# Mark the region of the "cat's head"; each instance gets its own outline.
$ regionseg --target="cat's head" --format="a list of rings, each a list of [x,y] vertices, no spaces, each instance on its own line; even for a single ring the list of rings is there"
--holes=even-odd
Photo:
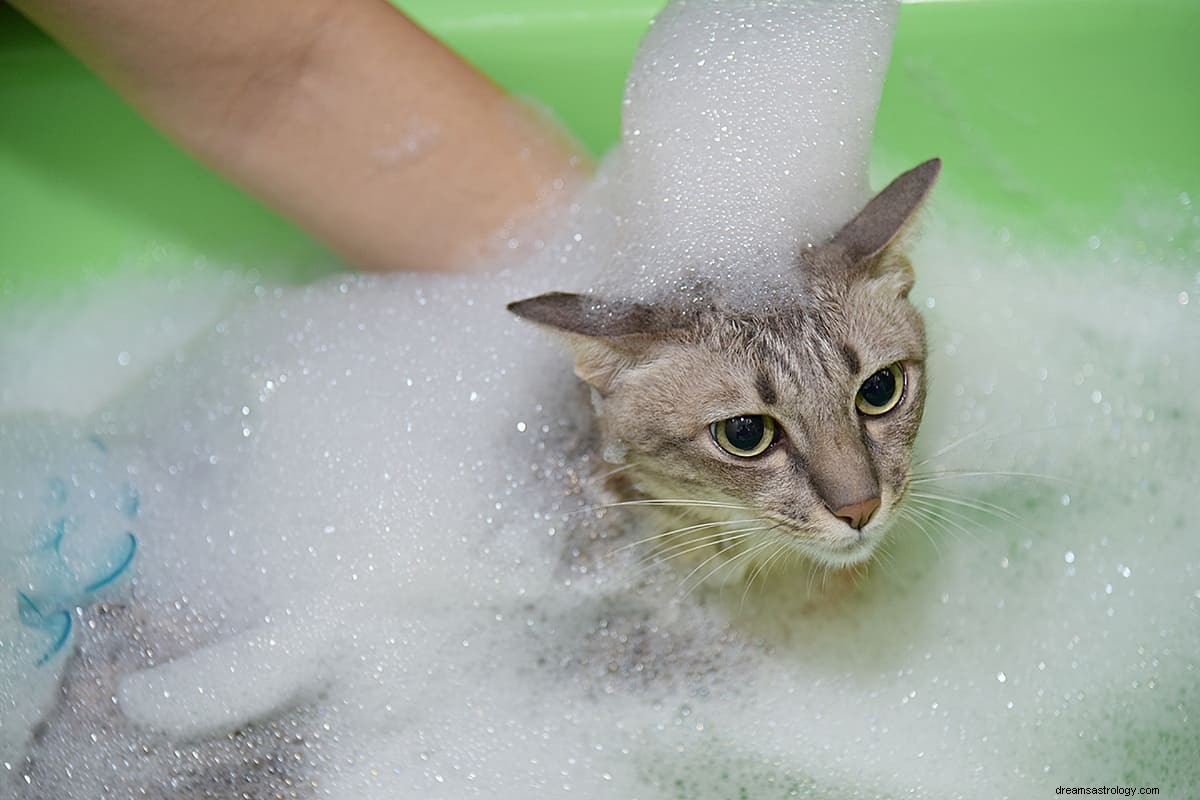
[[[574,354],[577,374],[598,394],[599,423],[606,454],[629,465],[623,474],[636,496],[672,513],[680,532],[663,541],[750,565],[785,548],[826,566],[846,566],[866,560],[882,538],[908,485],[911,452],[925,402],[925,339],[922,318],[906,298],[913,282],[913,269],[903,253],[902,234],[935,182],[941,163],[935,158],[899,176],[828,242],[808,249],[797,259],[790,297],[755,308],[728,308],[719,296],[690,294],[652,304],[554,292],[511,304],[510,311],[565,335]]]

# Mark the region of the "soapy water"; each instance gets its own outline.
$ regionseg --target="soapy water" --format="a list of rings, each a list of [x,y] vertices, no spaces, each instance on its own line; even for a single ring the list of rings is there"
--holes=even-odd
[[[1170,797],[1195,784],[1200,549],[1186,504],[1193,433],[1189,344],[1200,326],[1177,273],[1141,259],[1125,270],[1093,254],[1037,253],[934,218],[917,253],[921,279],[912,297],[928,309],[934,382],[917,461],[948,480],[917,486],[952,498],[897,526],[879,563],[852,585],[814,593],[777,572],[752,590],[684,591],[679,572],[639,563],[637,515],[588,512],[590,477],[611,470],[588,451],[588,405],[557,348],[504,314],[503,301],[535,289],[522,274],[487,279],[337,278],[307,289],[258,292],[123,398],[82,423],[5,422],[5,443],[31,454],[15,463],[29,486],[59,474],[81,489],[79,520],[95,520],[97,576],[114,558],[102,535],[136,523],[140,552],[117,591],[75,611],[74,643],[37,667],[51,636],[5,614],[5,697],[29,702],[20,738],[4,740],[15,797],[184,796],[521,796],[533,791],[591,796],[1025,797],[1073,784],[1158,786]],[[5,508],[52,508],[59,495],[51,491]],[[36,698],[30,690],[49,674],[52,687]],[[43,716],[51,721],[32,741],[28,733]],[[82,431],[97,431],[108,451],[100,450]]]
[[[932,214],[914,257],[920,281],[911,295],[929,321],[931,390],[916,465],[915,495],[874,568],[852,580],[767,574],[751,590],[698,588],[628,544],[646,534],[636,510],[596,510],[598,478],[616,468],[591,450],[590,405],[555,342],[503,312],[503,303],[573,282],[650,298],[698,278],[721,284],[733,267],[718,258],[673,271],[671,260],[633,259],[627,283],[611,276],[613,251],[649,253],[653,224],[612,212],[639,151],[633,146],[612,160],[541,260],[489,277],[337,277],[307,288],[280,289],[202,275],[185,277],[196,339],[170,326],[177,303],[128,302],[116,327],[108,301],[42,315],[48,326],[68,318],[79,330],[110,331],[88,351],[108,353],[109,372],[78,357],[69,337],[52,349],[22,330],[6,331],[0,546],[13,601],[0,609],[0,788],[15,797],[503,797],[569,793],[585,797],[1034,797],[1064,785],[1158,786],[1170,798],[1197,784],[1200,548],[1186,503],[1193,481],[1197,269],[1139,252],[1149,233],[1129,230],[1099,250],[1046,251],[1018,239],[998,244],[982,223]],[[815,167],[806,180],[836,184],[852,204],[864,174],[865,149],[830,168],[860,177],[843,182]],[[747,301],[761,300],[778,265],[764,257],[736,281]],[[677,48],[689,29],[704,48],[713,29],[682,17],[654,34]],[[862,27],[864,53],[887,52],[888,5],[877,4],[879,28]],[[858,71],[860,112],[869,122],[878,88],[875,67]],[[670,162],[698,152],[668,136],[653,149]],[[716,227],[695,230],[714,250],[737,245]],[[766,133],[755,145],[786,161],[793,151]],[[145,278],[104,292],[146,298]],[[687,174],[665,178],[671,198],[686,198]],[[841,205],[805,224],[835,226]],[[668,214],[644,196],[641,215]],[[45,362],[79,365],[49,376]],[[773,2],[745,14],[780,15]],[[797,103],[834,103],[820,92]],[[643,92],[653,75],[634,68]]]

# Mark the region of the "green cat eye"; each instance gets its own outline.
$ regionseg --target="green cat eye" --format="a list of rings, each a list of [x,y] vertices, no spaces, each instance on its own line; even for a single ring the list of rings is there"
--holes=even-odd
[[[713,439],[722,449],[733,455],[745,458],[756,456],[764,452],[775,440],[776,424],[772,418],[764,415],[741,415],[712,423],[710,429]]]
[[[882,415],[893,409],[903,397],[904,389],[904,371],[899,363],[895,363],[876,372],[866,379],[858,390],[855,400],[856,406],[861,413],[873,416]]]

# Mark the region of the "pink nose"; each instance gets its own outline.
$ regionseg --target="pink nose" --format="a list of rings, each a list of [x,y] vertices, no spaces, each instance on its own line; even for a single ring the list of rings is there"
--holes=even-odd
[[[835,516],[845,522],[854,529],[861,529],[869,522],[880,506],[880,497],[872,497],[860,502],[847,505],[831,511]]]

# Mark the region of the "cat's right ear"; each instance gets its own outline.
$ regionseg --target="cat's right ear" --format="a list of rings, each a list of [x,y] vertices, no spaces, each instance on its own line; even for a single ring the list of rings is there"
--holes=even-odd
[[[834,236],[827,246],[836,249],[846,260],[855,265],[867,263],[876,258],[899,238],[927,198],[940,172],[941,160],[934,157],[900,175],[868,202],[866,206]]]
[[[575,358],[575,371],[579,378],[595,388],[603,395],[608,394],[622,372],[641,362],[650,348],[665,334],[684,325],[685,320],[658,307],[629,302],[609,303],[584,295],[559,292],[552,292],[508,304],[508,311],[565,335]]]
[[[821,249],[830,256],[827,263],[838,265],[839,269],[849,268],[848,276],[866,275],[886,281],[900,298],[906,296],[916,280],[912,266],[905,254],[904,237],[931,190],[940,171],[941,161],[935,158],[925,162],[899,176],[880,192]]]

